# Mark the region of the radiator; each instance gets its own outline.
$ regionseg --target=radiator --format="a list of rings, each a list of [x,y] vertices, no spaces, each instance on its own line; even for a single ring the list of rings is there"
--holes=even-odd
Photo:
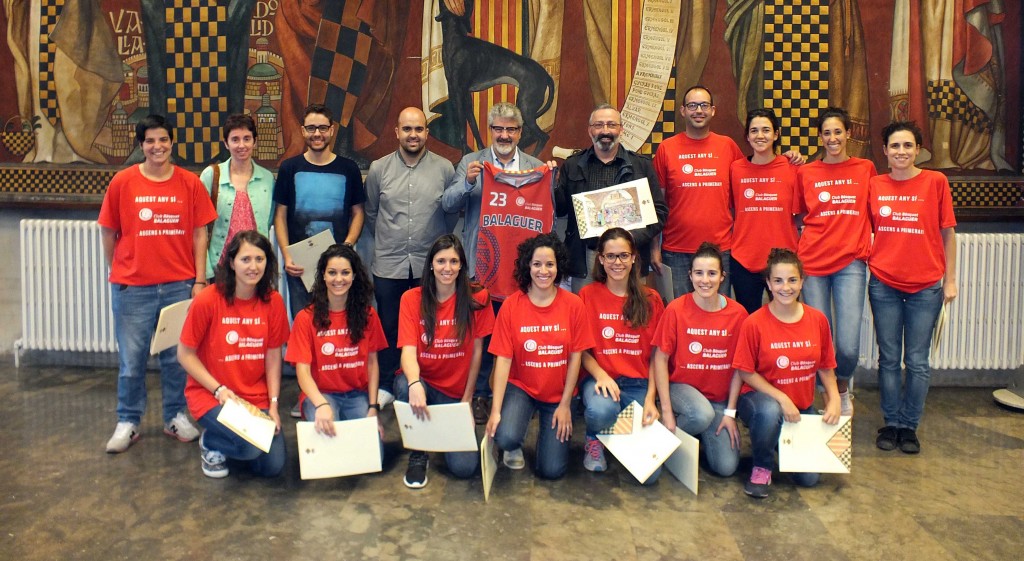
[[[117,351],[109,296],[108,271],[103,254],[100,227],[93,221],[47,220],[22,220],[20,224],[22,337],[14,343],[16,364],[23,350],[105,352]]]
[[[109,271],[103,254],[100,227],[95,221],[79,220],[25,220],[20,221],[22,337],[14,342],[16,366],[20,366],[21,353],[25,350],[93,352],[116,352],[117,348],[109,291]],[[280,264],[281,258],[272,228],[270,236]],[[285,296],[285,283],[281,277],[278,289]]]
[[[958,257],[957,261],[958,297],[949,305],[947,321],[937,348],[930,356],[931,367],[938,369],[1014,369],[1024,364],[1024,234],[957,234]],[[870,307],[866,303],[861,334],[861,366],[870,369],[877,368],[878,353]]]

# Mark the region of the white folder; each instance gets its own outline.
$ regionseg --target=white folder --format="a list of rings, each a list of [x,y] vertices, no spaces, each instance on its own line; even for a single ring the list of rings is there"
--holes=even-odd
[[[240,399],[228,399],[224,404],[217,418],[218,421],[257,448],[268,454],[276,431],[276,425],[273,419],[252,404]]]
[[[334,422],[336,436],[332,437],[316,432],[315,422],[297,422],[296,427],[300,468],[300,476],[302,480],[329,478],[377,472],[382,471],[378,425],[378,419],[373,417]]]
[[[664,463],[667,470],[678,480],[694,494],[698,494],[699,457],[700,443],[698,439],[686,433],[677,427],[674,435],[680,440],[681,444]]]
[[[304,271],[301,278],[307,290],[311,290],[315,277],[317,264],[322,253],[336,242],[330,230],[325,230],[306,239],[288,246],[289,257],[297,265],[303,267]]]
[[[485,498],[485,502],[489,501],[489,495],[498,466],[498,452],[493,440],[491,437],[485,434],[480,443],[481,465],[482,480]]]
[[[394,407],[405,449],[435,452],[453,452],[478,451],[475,424],[469,404],[464,402],[428,406],[429,420],[421,420],[415,416],[408,402],[394,401]]]
[[[155,332],[151,343],[150,354],[154,355],[178,344],[192,299],[187,299],[165,307],[161,310]]]
[[[824,423],[821,415],[801,415],[801,420],[796,423],[783,422],[779,440],[779,463],[781,472],[840,473],[849,473],[852,462],[852,416],[841,416],[838,424],[832,425]]]
[[[680,445],[680,440],[660,423],[653,423],[647,427],[642,426],[643,408],[634,400],[621,412],[615,425],[606,431],[599,433],[597,437],[630,473],[641,482],[645,482],[656,469],[663,464]]]

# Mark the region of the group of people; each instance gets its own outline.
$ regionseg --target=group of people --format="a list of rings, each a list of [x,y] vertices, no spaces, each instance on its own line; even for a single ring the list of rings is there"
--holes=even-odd
[[[875,442],[880,449],[919,453],[918,428],[928,387],[930,336],[941,304],[956,297],[954,225],[949,185],[944,175],[915,167],[922,134],[912,122],[891,123],[882,133],[890,174],[877,175],[872,163],[845,153],[851,124],[845,110],[830,107],[818,117],[822,156],[809,164],[796,152],[778,155],[780,124],[771,109],[752,109],[746,121],[749,158],[732,140],[709,130],[715,109],[711,91],[698,85],[687,92],[681,108],[686,130],[662,143],[652,161],[621,146],[622,115],[608,104],[596,107],[587,123],[592,145],[556,165],[519,152],[522,116],[512,103],[495,104],[487,116],[493,144],[454,165],[426,148],[429,132],[423,111],[406,107],[397,119],[398,150],[372,163],[364,181],[355,163],[332,152],[333,116],[323,105],[309,105],[300,125],[307,151],[282,163],[276,177],[253,161],[257,127],[246,114],[227,118],[222,136],[230,158],[195,175],[170,163],[173,130],[161,116],[149,116],[135,128],[146,161],[114,176],[100,212],[120,357],[117,424],[106,451],[123,453],[137,438],[146,403],[145,370],[149,339],[162,306],[193,297],[178,348],[161,352],[164,432],[184,442],[199,440],[203,473],[224,478],[231,462],[268,477],[281,473],[286,457],[278,405],[284,368],[293,368],[301,392],[297,412],[324,434],[335,435],[334,421],[375,416],[396,396],[423,417],[428,405],[467,402],[512,469],[525,468],[524,439],[535,411],[540,419],[533,467],[540,478],[560,478],[568,471],[574,397],[579,396],[586,426],[583,465],[590,472],[608,469],[603,446],[597,438],[633,400],[642,405],[644,425],[659,422],[701,438],[707,467],[720,476],[732,476],[740,463],[738,419],[748,427],[754,467],[744,491],[755,497],[768,496],[781,425],[813,411],[817,386],[823,392],[822,420],[834,424],[853,411],[850,382],[858,360],[860,324],[867,292],[876,326],[884,423]],[[643,177],[650,185],[657,222],[636,229],[609,228],[598,238],[581,237],[571,196]],[[550,195],[516,202],[537,212],[530,234],[514,242],[485,238],[482,216],[522,184],[555,173]],[[279,427],[269,453],[258,450],[216,421],[221,408],[230,399],[244,400],[269,415]],[[287,246],[328,229],[337,242],[321,255],[310,291]],[[447,453],[444,461],[453,477],[470,478],[479,469],[477,453]],[[427,485],[428,455],[412,451],[403,483],[412,489]],[[281,252],[289,305],[276,290],[279,266],[268,235],[272,223]],[[667,302],[648,285],[651,277],[671,273],[674,297]],[[545,229],[556,215],[569,218],[564,236]],[[797,485],[815,485],[817,474],[794,474]],[[522,178],[495,188],[496,172]],[[461,237],[450,233],[460,212],[464,221]],[[185,406],[203,429],[200,434],[184,414]],[[505,269],[496,269],[503,248]],[[493,270],[509,271],[495,281]]]

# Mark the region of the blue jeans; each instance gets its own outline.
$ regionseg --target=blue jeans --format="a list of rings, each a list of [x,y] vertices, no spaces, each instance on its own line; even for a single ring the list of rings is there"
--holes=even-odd
[[[634,400],[643,407],[648,390],[648,378],[632,378],[623,376],[615,380],[620,389],[620,400],[616,401],[612,398],[603,396],[595,391],[596,381],[593,377],[587,376],[581,384],[580,396],[584,406],[584,417],[586,425],[586,436],[591,439],[596,438],[597,433],[613,426],[620,412]],[[647,485],[654,483],[659,478],[661,471],[660,467],[642,484]]]
[[[662,255],[663,263],[672,270],[674,299],[694,291],[689,276],[694,253],[680,253],[663,250]],[[731,263],[731,251],[723,251],[722,272],[730,271]],[[728,296],[730,288],[730,278],[726,274],[719,289],[720,294]]]
[[[834,338],[837,365],[835,372],[838,379],[845,380],[852,378],[859,361],[861,323],[864,311],[865,289],[867,281],[867,267],[863,261],[855,260],[841,270],[827,276],[806,276],[802,292],[806,304],[823,312],[828,320]]]
[[[219,404],[197,420],[204,430],[201,443],[208,449],[220,452],[228,459],[243,463],[253,474],[263,477],[277,477],[283,470],[286,459],[286,452],[283,431],[274,436],[269,452],[265,453],[248,442],[220,423],[217,418],[222,408]]]
[[[311,293],[306,290],[305,286],[300,277],[292,276],[286,272],[284,275],[286,280],[288,296],[290,318],[294,319],[298,312],[307,307],[311,302]]]
[[[746,309],[748,313],[752,313],[762,306],[763,297],[767,287],[764,271],[751,271],[736,260],[731,259],[729,273],[736,300]]]
[[[536,452],[535,473],[540,477],[546,479],[558,479],[565,475],[568,467],[569,441],[563,442],[558,441],[556,430],[551,425],[558,403],[547,403],[534,399],[517,386],[508,383],[501,409],[501,419],[495,434],[495,443],[503,450],[514,450],[522,447],[529,423],[535,410],[539,412],[539,426]]]
[[[778,445],[783,419],[781,406],[772,396],[756,391],[741,394],[738,404],[738,416],[749,429],[754,467],[759,467],[772,470],[775,464],[774,454]],[[790,473],[791,478],[797,485],[808,487],[816,485],[820,477],[819,473]],[[813,406],[800,412],[806,414],[813,413]]]
[[[492,390],[490,384],[490,376],[493,369],[494,357],[488,350],[490,343],[491,335],[487,335],[482,339],[483,349],[480,368],[475,386],[474,397],[481,397],[490,398],[492,394]],[[503,301],[496,301],[492,300],[491,304],[496,317]]]
[[[119,353],[119,367],[117,397],[117,411],[118,421],[139,424],[145,412],[147,403],[147,392],[145,378],[150,345],[159,318],[160,310],[164,307],[190,298],[194,280],[190,280],[143,286],[111,284],[111,302]],[[176,353],[178,349],[174,346],[159,353],[163,407],[163,420],[165,424],[187,408],[183,393],[186,382],[186,373],[177,360]]]
[[[930,381],[929,357],[932,333],[943,302],[942,281],[916,293],[908,293],[897,290],[872,277],[869,284],[869,294],[879,352],[878,372],[882,411],[886,425],[916,429],[922,416]],[[901,360],[906,368],[906,382],[902,380]]]
[[[378,314],[389,347],[378,352],[379,376],[379,387],[390,392],[394,385],[396,372],[400,366],[400,350],[397,346],[398,328],[401,296],[408,290],[420,286],[420,279],[412,278],[412,272],[408,279],[391,279],[373,276],[374,287]]]
[[[448,469],[456,478],[464,479],[472,477],[475,473],[479,465],[480,456],[479,452],[445,452],[445,459]],[[426,382],[421,379],[420,383],[425,391],[427,405],[451,404],[460,402],[460,399],[450,397],[432,387]],[[404,373],[395,376],[394,389],[396,400],[408,402],[409,390],[408,381]]]
[[[686,433],[700,439],[702,448],[710,470],[721,477],[729,477],[735,473],[739,462],[739,449],[733,449],[728,431],[722,430],[719,434],[715,434],[723,418],[726,403],[709,401],[699,390],[687,384],[679,383],[670,383],[670,399],[677,426]]]

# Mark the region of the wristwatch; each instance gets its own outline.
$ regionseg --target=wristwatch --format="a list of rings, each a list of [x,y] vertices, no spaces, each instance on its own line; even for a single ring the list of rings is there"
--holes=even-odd
[[[381,407],[379,403],[372,403],[368,405],[370,409],[373,409],[379,412],[381,411]]]

